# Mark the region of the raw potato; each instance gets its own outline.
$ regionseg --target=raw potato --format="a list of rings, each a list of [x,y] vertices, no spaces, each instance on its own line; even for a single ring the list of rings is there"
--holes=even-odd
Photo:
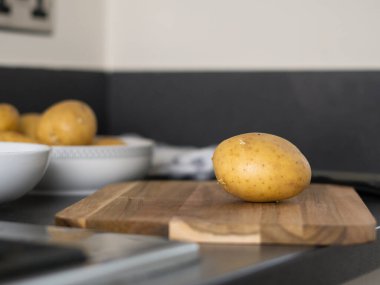
[[[17,131],[19,128],[19,122],[20,118],[18,110],[12,105],[10,104],[5,103],[1,103],[0,106],[0,131]]]
[[[5,132],[0,132],[0,141],[5,142],[16,142],[33,143],[38,143],[35,139],[19,133],[11,131],[3,131]]]
[[[32,138],[37,139],[37,130],[41,117],[41,115],[37,113],[25,113],[27,114],[22,114],[20,118],[20,132]]]
[[[311,174],[311,169],[307,160],[297,147],[288,141],[280,137],[274,135],[261,133],[247,133],[229,138],[218,145],[213,156],[213,162],[215,174],[219,184],[228,192],[244,200],[254,202],[270,202],[283,200],[295,196],[305,189],[310,184]]]
[[[75,100],[66,100],[53,105],[44,112],[38,127],[37,134],[38,140],[45,144],[54,145],[91,145],[97,130],[97,122],[96,117],[93,111],[86,103]]]
[[[110,136],[101,136],[103,137],[98,137],[94,139],[93,145],[100,146],[117,145],[126,145],[126,143],[121,139],[116,137]]]

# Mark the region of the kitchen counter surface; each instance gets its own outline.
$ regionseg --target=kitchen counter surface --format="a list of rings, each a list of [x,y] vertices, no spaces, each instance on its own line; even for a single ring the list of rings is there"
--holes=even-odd
[[[205,244],[200,246],[200,259],[171,269],[148,274],[143,273],[134,277],[133,284],[230,284],[238,282],[242,284],[251,284],[255,282],[269,284],[323,284],[335,284],[350,280],[380,267],[380,242],[379,236],[375,242],[361,245],[347,246],[312,247],[308,246],[259,246],[217,245]],[[45,225],[50,225],[54,223],[54,214],[64,208],[83,198],[83,195],[51,195],[32,193],[16,201],[0,205],[0,220]],[[380,221],[380,196],[359,192],[362,198],[377,220]],[[107,283],[123,284],[127,281],[121,273],[110,277]]]

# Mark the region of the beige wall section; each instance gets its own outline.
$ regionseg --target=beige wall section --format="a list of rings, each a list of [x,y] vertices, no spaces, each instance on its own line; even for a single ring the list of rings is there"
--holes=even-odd
[[[59,68],[80,69],[102,69],[105,65],[105,12],[104,12],[106,4],[105,0],[53,0],[55,17],[54,22],[54,30],[53,34],[49,36],[37,35],[32,35],[24,33],[15,33],[0,31],[0,66],[17,66]]]
[[[108,22],[107,61],[108,68],[116,70],[187,69],[343,69],[380,69],[380,0],[288,0],[284,1],[274,0],[179,0],[109,0]]]
[[[52,36],[40,36],[0,31],[0,65],[10,65],[82,69],[135,70],[250,70],[299,69],[380,69],[380,1],[376,0],[233,0],[53,0],[55,4],[55,28]]]

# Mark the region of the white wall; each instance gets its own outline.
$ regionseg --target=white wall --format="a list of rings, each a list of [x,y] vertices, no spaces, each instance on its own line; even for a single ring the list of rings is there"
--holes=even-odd
[[[357,69],[380,69],[380,1],[373,0],[235,0],[109,0],[107,55],[107,64],[110,69],[119,70],[182,69]]]
[[[180,0],[53,0],[55,4],[55,28],[52,37],[40,36],[0,31],[0,65],[85,69],[130,70],[221,70],[322,69],[380,69],[380,1],[376,0]]]
[[[13,33],[4,31],[0,31],[0,66],[15,66],[38,67],[79,69],[102,69],[105,65],[105,8],[106,4],[104,0],[53,0],[55,17],[54,20],[54,31],[51,36],[41,35],[34,35],[23,33]]]

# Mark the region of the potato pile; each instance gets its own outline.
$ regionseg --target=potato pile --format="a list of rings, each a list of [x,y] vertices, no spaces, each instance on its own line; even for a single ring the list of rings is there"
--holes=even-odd
[[[0,103],[0,141],[15,142],[25,142],[38,143],[50,145],[72,146],[89,145],[120,145],[125,144],[122,140],[115,137],[96,137],[97,127],[97,119],[95,114],[91,107],[82,101],[74,100],[65,100],[52,105],[41,114],[37,113],[30,113],[20,114],[15,106],[5,103]]]
[[[252,202],[274,202],[290,198],[300,193],[309,186],[311,178],[311,169],[307,160],[297,147],[285,139],[271,134],[259,133],[248,133],[235,136],[225,140],[218,145],[213,156],[213,162],[215,174],[218,182],[226,191],[244,200]]]

